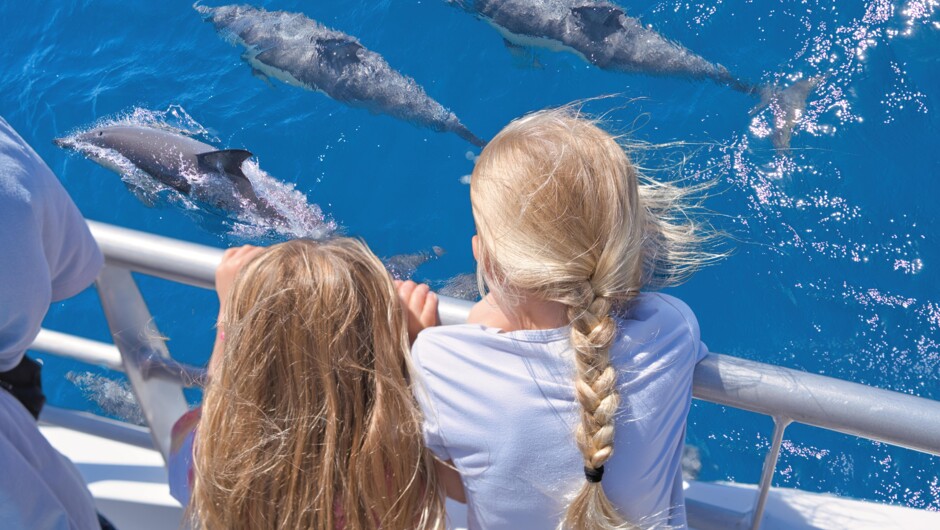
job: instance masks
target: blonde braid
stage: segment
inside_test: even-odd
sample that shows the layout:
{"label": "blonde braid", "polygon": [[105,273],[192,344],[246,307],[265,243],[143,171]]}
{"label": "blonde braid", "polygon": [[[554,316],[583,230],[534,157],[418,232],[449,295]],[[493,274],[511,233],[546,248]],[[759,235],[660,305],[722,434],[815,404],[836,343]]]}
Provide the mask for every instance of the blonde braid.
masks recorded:
{"label": "blonde braid", "polygon": [[619,396],[616,386],[616,372],[610,362],[609,351],[616,325],[609,315],[610,303],[604,298],[596,297],[586,309],[574,308],[568,310],[572,322],[571,341],[575,351],[576,375],[576,396],[582,408],[582,420],[576,434],[578,446],[584,456],[586,467],[598,469],[609,459],[613,449],[613,420],[619,404]]}
{"label": "blonde braid", "polygon": [[582,303],[568,307],[568,316],[571,322],[570,340],[573,348],[576,369],[575,390],[577,399],[581,407],[581,421],[576,431],[576,442],[584,458],[585,481],[575,498],[568,507],[562,526],[574,530],[594,530],[600,528],[632,528],[608,499],[602,487],[603,467],[613,453],[616,415],[619,408],[620,398],[617,382],[617,372],[610,361],[610,349],[616,335],[617,323],[610,314],[612,303],[608,297],[596,292],[590,282],[584,283]]}

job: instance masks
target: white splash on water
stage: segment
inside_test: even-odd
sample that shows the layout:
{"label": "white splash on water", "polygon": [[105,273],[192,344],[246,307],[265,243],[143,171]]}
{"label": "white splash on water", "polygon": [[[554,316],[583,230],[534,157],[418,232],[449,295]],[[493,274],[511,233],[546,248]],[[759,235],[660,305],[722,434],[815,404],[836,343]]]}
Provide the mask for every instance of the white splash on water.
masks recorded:
{"label": "white splash on water", "polygon": [[270,204],[283,216],[284,220],[271,219],[253,212],[249,214],[247,222],[232,223],[232,234],[247,239],[260,239],[272,234],[293,238],[302,237],[320,240],[329,237],[339,229],[337,223],[326,216],[318,205],[308,202],[307,197],[292,184],[278,180],[262,170],[257,162],[248,159],[242,166],[242,170],[259,196]]}

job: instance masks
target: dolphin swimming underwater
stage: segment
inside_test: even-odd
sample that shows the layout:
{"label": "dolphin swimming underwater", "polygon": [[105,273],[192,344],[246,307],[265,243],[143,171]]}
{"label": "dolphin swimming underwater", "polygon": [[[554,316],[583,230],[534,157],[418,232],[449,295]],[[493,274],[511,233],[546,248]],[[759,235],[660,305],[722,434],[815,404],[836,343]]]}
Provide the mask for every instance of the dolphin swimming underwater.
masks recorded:
{"label": "dolphin swimming underwater", "polygon": [[773,144],[776,149],[784,152],[789,150],[793,128],[801,119],[805,110],[807,97],[822,83],[822,77],[812,77],[796,81],[785,90],[774,92],[766,91],[761,95],[762,102],[751,111],[752,116],[765,107],[771,106],[773,124],[771,138]]}
{"label": "dolphin swimming underwater", "polygon": [[375,113],[382,113],[442,132],[452,132],[476,146],[482,146],[486,143],[471,133],[459,120],[456,115],[428,96],[414,80],[392,69],[382,56],[362,46],[356,38],[329,28],[301,14],[281,11],[270,11],[242,5],[223,6],[213,8],[196,4],[194,8],[228,40],[245,48],[242,58],[251,65],[257,75],[276,78],[286,83],[309,90],[322,92],[334,99],[352,106],[363,107]]}
{"label": "dolphin swimming underwater", "polygon": [[[601,0],[444,0],[487,22],[499,31],[508,45],[527,48],[538,47],[573,53],[604,70],[710,80],[738,91],[761,97],[763,104],[759,108],[775,103],[788,116],[798,114],[810,92],[816,83],[801,83],[792,90],[750,84],[732,75],[724,66],[707,60],[629,16],[617,5]],[[785,119],[778,124],[783,130],[775,132],[774,138],[782,142],[777,148],[787,149],[795,120]]]}
{"label": "dolphin swimming underwater", "polygon": [[106,168],[121,174],[128,171],[105,154],[109,151],[116,152],[149,177],[194,199],[234,213],[242,213],[247,209],[253,209],[258,215],[284,222],[284,217],[265,200],[257,195],[251,183],[242,171],[241,164],[253,155],[249,151],[237,149],[221,150],[183,135],[147,126],[105,126],[72,137],[58,138],[53,142],[60,147],[77,151]]}
{"label": "dolphin swimming underwater", "polygon": [[410,254],[399,254],[382,260],[386,268],[395,280],[406,280],[411,279],[419,267],[432,260],[437,259],[444,255],[447,252],[442,248],[438,246],[433,246],[430,250],[426,250]]}

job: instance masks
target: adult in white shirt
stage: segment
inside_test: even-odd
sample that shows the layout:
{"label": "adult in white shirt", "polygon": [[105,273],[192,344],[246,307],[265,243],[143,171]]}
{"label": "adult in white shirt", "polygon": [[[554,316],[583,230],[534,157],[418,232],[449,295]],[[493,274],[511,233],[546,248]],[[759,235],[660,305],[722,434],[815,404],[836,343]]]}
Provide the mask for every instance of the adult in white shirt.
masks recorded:
{"label": "adult in white shirt", "polygon": [[[82,216],[51,170],[5,120],[0,117],[0,372],[15,373],[28,368],[24,354],[37,335],[50,303],[73,296],[83,290],[95,279],[103,264],[103,258]],[[14,529],[100,529],[92,497],[74,465],[49,445],[38,429],[35,418],[10,391],[14,385],[7,383],[0,390],[0,527]]]}

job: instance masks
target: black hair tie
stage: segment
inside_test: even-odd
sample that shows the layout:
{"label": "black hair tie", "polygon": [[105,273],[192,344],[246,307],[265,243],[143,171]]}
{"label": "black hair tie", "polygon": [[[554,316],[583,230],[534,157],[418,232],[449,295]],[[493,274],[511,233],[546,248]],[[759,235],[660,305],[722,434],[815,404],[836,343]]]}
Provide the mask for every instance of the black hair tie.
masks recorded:
{"label": "black hair tie", "polygon": [[584,468],[584,472],[586,480],[591,483],[600,483],[603,477],[604,471],[604,467],[603,465],[596,468],[585,466]]}

